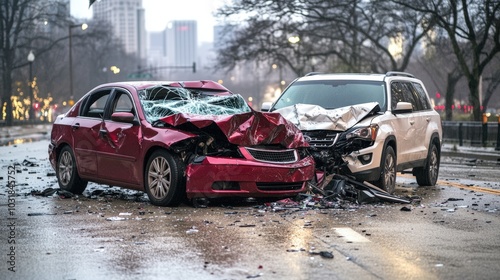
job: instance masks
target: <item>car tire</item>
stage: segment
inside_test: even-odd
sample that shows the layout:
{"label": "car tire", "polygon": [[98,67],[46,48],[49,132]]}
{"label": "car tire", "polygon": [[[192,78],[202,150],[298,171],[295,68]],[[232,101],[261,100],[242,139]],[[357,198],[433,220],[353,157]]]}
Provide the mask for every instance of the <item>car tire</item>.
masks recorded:
{"label": "car tire", "polygon": [[420,186],[433,186],[436,184],[439,172],[440,153],[436,145],[432,143],[428,153],[428,157],[426,161],[426,165],[423,167],[414,168],[414,172],[413,172],[416,177],[417,184]]}
{"label": "car tire", "polygon": [[379,180],[376,183],[376,185],[391,194],[395,192],[396,172],[396,155],[393,148],[391,146],[387,146],[382,156],[381,165],[381,172]]}
{"label": "car tire", "polygon": [[86,187],[88,182],[84,180],[79,176],[74,155],[71,148],[68,146],[64,146],[61,150],[58,157],[56,169],[56,173],[58,181],[59,187],[64,190],[68,191],[75,194],[80,194],[84,191]]}
{"label": "car tire", "polygon": [[180,159],[164,150],[156,150],[150,157],[147,163],[144,176],[145,189],[150,200],[153,205],[162,206],[175,206],[182,202],[186,194],[185,188],[185,184],[183,176],[184,170],[184,165]]}

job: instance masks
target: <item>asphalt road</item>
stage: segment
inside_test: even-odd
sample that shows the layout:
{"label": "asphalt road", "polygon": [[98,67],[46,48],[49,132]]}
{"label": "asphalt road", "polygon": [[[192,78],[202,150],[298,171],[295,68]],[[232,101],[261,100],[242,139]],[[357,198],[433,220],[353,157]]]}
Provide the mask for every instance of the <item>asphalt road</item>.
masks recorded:
{"label": "asphalt road", "polygon": [[[499,172],[496,163],[479,160],[443,157],[439,183],[434,187],[417,187],[413,178],[405,173],[398,177],[397,196],[410,196],[415,199],[412,204],[377,203],[361,205],[346,203],[342,208],[318,209],[312,203],[298,207],[285,207],[274,202],[212,201],[207,208],[194,208],[188,204],[173,208],[152,206],[144,194],[113,187],[90,184],[83,196],[69,198],[56,194],[49,196],[32,195],[51,188],[57,188],[56,179],[47,159],[47,140],[0,148],[0,274],[3,279],[303,279],[497,279],[500,272],[500,220],[499,216],[500,196]],[[8,181],[14,179],[15,188],[8,188]],[[16,193],[9,202],[9,191]]]}

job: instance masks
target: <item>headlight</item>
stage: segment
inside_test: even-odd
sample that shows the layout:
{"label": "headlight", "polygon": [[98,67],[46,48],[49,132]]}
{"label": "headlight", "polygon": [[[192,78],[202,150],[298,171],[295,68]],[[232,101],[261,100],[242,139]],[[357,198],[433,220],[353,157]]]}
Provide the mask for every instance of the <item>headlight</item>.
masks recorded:
{"label": "headlight", "polygon": [[350,132],[346,135],[346,139],[349,140],[353,138],[356,138],[368,141],[375,141],[379,127],[375,124],[373,124],[367,127],[360,127]]}

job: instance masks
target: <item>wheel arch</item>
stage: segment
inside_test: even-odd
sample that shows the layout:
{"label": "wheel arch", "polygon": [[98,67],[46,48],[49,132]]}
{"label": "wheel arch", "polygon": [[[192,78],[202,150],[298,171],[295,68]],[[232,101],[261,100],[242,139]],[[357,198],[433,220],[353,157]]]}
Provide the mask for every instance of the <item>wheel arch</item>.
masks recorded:
{"label": "wheel arch", "polygon": [[[54,160],[57,167],[57,162],[58,164],[60,154],[63,148],[67,146],[73,151],[73,155],[74,153],[73,149],[72,149],[70,144],[66,142],[62,142],[55,146],[54,151]],[[77,168],[78,170],[78,166],[77,164]]]}
{"label": "wheel arch", "polygon": [[380,172],[379,172],[376,180],[379,180],[381,175],[383,164],[383,163],[385,159],[385,153],[388,146],[390,146],[393,150],[395,154],[396,160],[396,165],[397,163],[397,144],[396,139],[394,135],[390,135],[385,139],[382,151],[382,153],[380,156],[380,162],[379,164]]}
{"label": "wheel arch", "polygon": [[435,144],[438,149],[439,153],[441,150],[442,142],[440,136],[439,138],[439,134],[436,132],[431,135],[431,139],[429,143],[431,144]]}
{"label": "wheel arch", "polygon": [[[441,150],[441,146],[442,142],[441,141],[438,133],[436,132],[431,135],[431,138],[429,142],[428,152],[429,154],[431,149],[430,149],[432,145],[435,145],[438,151],[438,163],[440,160]],[[428,155],[427,158],[425,160],[425,164],[427,164],[427,162],[429,159]]]}
{"label": "wheel arch", "polygon": [[145,181],[144,174],[145,174],[148,162],[154,152],[161,150],[164,150],[168,152],[169,153],[176,155],[176,153],[173,153],[172,149],[169,147],[165,145],[156,144],[148,148],[148,149],[144,154],[144,158],[142,164],[142,168],[141,168],[143,176],[142,177],[142,186],[144,189],[145,191]]}
{"label": "wheel arch", "polygon": [[391,135],[387,137],[384,142],[383,152],[385,152],[386,148],[389,146],[391,146],[393,149],[396,155],[396,160],[397,158],[397,144],[396,137],[393,135]]}
{"label": "wheel arch", "polygon": [[[178,153],[174,152],[172,149],[164,145],[155,145],[150,147],[144,155],[142,183],[143,190],[147,193],[149,198],[154,205],[167,206],[175,206],[185,200],[186,196],[186,189],[185,165]],[[169,167],[167,167],[177,171],[171,171],[171,182],[177,182],[171,186],[175,186],[175,188],[162,198],[160,202],[157,201],[159,198],[152,194],[150,187],[147,187],[148,181],[148,165],[155,157],[160,155],[167,158],[164,159],[168,162]],[[164,201],[170,196],[169,202]]]}

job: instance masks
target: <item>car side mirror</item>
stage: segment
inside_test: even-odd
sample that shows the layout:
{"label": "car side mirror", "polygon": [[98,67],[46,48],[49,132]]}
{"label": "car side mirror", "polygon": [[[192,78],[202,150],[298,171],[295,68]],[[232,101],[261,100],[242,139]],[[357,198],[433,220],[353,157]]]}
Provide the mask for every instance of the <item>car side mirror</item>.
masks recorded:
{"label": "car side mirror", "polygon": [[134,123],[135,115],[129,112],[116,112],[111,115],[111,120],[116,122],[133,123]]}
{"label": "car side mirror", "polygon": [[270,110],[272,106],[272,102],[263,102],[261,106],[261,111],[264,112],[269,112],[269,110]]}
{"label": "car side mirror", "polygon": [[411,103],[407,102],[399,102],[396,104],[396,108],[393,110],[391,111],[395,114],[408,113],[410,113],[413,111],[413,107]]}

